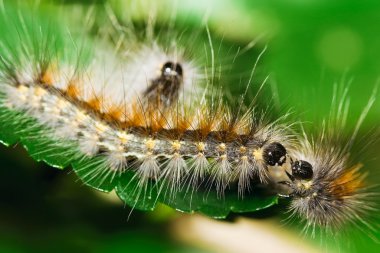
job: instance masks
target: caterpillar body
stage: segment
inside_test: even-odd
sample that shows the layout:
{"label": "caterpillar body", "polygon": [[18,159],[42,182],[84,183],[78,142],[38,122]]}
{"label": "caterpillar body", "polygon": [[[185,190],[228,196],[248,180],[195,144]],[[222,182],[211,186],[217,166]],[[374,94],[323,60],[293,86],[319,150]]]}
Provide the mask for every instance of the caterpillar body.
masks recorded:
{"label": "caterpillar body", "polygon": [[[46,158],[50,152],[59,149],[65,167],[76,160],[76,173],[87,183],[101,189],[111,190],[115,188],[132,207],[145,208],[140,202],[155,202],[164,199],[175,208],[178,201],[187,202],[192,212],[192,195],[202,193],[205,210],[214,204],[206,202],[209,192],[215,192],[219,199],[223,199],[226,192],[233,191],[240,202],[256,191],[257,185],[269,191],[274,196],[279,195],[291,197],[290,209],[307,221],[308,227],[338,228],[344,224],[359,221],[372,209],[371,205],[361,206],[369,197],[358,165],[348,166],[349,147],[332,147],[329,151],[325,147],[334,136],[321,134],[317,142],[310,142],[306,134],[295,135],[291,124],[282,122],[283,118],[273,122],[267,120],[265,114],[257,112],[254,108],[244,110],[240,102],[236,111],[226,105],[222,98],[213,96],[209,100],[202,88],[214,83],[216,76],[214,60],[210,69],[186,59],[185,50],[177,45],[174,51],[157,43],[142,46],[125,58],[119,58],[120,48],[98,50],[103,45],[93,45],[94,52],[88,52],[90,61],[79,67],[75,64],[82,52],[71,42],[57,49],[57,42],[64,41],[62,34],[56,33],[56,37],[48,37],[41,28],[34,30],[25,25],[25,20],[20,19],[11,25],[3,12],[2,26],[12,27],[8,31],[18,38],[18,43],[13,44],[10,39],[2,38],[1,63],[1,122],[7,122],[7,126],[19,129],[18,125],[23,125],[23,141],[34,143],[37,147],[41,142],[40,156]],[[75,56],[64,54],[70,44]],[[372,98],[366,111],[373,102]]]}
{"label": "caterpillar body", "polygon": [[[286,146],[290,147],[291,137],[289,126],[267,122],[262,114],[251,109],[244,112],[233,113],[223,102],[222,97],[212,97],[210,103],[198,86],[211,83],[217,73],[213,69],[211,78],[206,65],[204,74],[200,74],[201,67],[195,67],[191,60],[185,61],[184,49],[176,47],[176,54],[166,47],[155,43],[138,47],[136,52],[130,53],[123,64],[112,52],[117,51],[101,49],[100,53],[80,48],[73,41],[66,42],[57,31],[53,38],[45,38],[43,34],[37,33],[42,44],[36,47],[30,39],[33,34],[23,26],[24,20],[16,20],[17,27],[11,27],[19,31],[20,47],[5,45],[10,49],[15,49],[16,53],[6,49],[2,56],[2,106],[11,111],[2,115],[3,122],[12,117],[17,124],[28,118],[36,119],[32,124],[27,120],[28,128],[21,131],[33,133],[23,139],[27,142],[39,138],[57,140],[40,152],[43,160],[46,153],[60,145],[67,148],[63,153],[65,165],[70,164],[70,158],[87,162],[76,170],[84,181],[100,189],[113,184],[124,174],[132,171],[132,181],[137,181],[135,188],[136,196],[130,201],[134,204],[149,196],[152,187],[158,191],[157,195],[173,199],[178,191],[183,191],[191,197],[195,191],[216,192],[220,198],[231,184],[237,184],[236,196],[244,197],[253,185],[270,182],[269,173],[271,167],[282,167],[286,161]],[[78,62],[77,55],[94,57],[78,67],[72,63]],[[61,52],[54,46],[54,40],[66,43]],[[200,94],[197,104],[185,99]],[[67,56],[65,51],[70,49],[78,52]],[[105,63],[105,74],[100,70]],[[94,50],[100,46],[93,43]],[[109,72],[115,74],[110,79]],[[34,133],[35,128],[43,128]],[[136,66],[142,67],[136,72]],[[124,189],[130,186],[128,181]]]}

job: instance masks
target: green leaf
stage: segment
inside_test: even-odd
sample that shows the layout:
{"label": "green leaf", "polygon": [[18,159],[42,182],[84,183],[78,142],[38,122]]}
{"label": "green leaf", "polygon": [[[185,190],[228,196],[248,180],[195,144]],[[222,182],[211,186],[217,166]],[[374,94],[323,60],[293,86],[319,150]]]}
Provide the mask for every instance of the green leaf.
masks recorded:
{"label": "green leaf", "polygon": [[72,164],[73,169],[81,180],[87,185],[92,187],[95,189],[105,192],[109,192],[114,189],[119,177],[116,173],[115,176],[110,170],[104,167],[104,158],[100,157],[95,157],[93,158],[86,158],[76,159]]}
{"label": "green leaf", "polygon": [[252,212],[267,208],[278,203],[278,196],[268,196],[263,192],[258,189],[254,189],[252,193],[246,195],[243,199],[239,199],[237,195],[237,189],[228,190],[223,197],[217,195],[216,191],[199,190],[195,191],[188,190],[186,187],[172,196],[168,193],[157,196],[157,192],[165,192],[165,186],[156,185],[152,183],[148,185],[147,189],[144,191],[139,191],[138,180],[133,178],[133,172],[127,172],[120,179],[116,189],[118,196],[130,206],[140,210],[152,210],[155,208],[157,201],[165,204],[179,211],[190,213],[199,212],[214,218],[225,218],[231,211],[236,213],[243,212]]}

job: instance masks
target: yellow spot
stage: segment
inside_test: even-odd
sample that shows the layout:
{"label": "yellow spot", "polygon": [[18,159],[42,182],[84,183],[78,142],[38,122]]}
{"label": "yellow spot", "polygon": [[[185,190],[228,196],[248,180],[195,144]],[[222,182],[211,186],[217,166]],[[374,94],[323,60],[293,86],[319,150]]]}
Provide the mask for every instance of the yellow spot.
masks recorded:
{"label": "yellow spot", "polygon": [[198,144],[197,142],[197,146],[196,144],[198,151],[204,151],[206,146],[207,145],[203,142],[199,142]]}
{"label": "yellow spot", "polygon": [[239,152],[242,154],[246,153],[247,149],[246,147],[242,146],[239,148]]}
{"label": "yellow spot", "polygon": [[57,109],[60,111],[65,108],[68,104],[68,102],[63,99],[60,99],[58,100],[56,106],[57,104]]}
{"label": "yellow spot", "polygon": [[47,92],[46,90],[40,87],[36,87],[34,90],[34,95],[38,96],[36,97],[41,97],[45,95]]}
{"label": "yellow spot", "polygon": [[173,151],[174,150],[175,151],[179,151],[181,147],[181,145],[180,141],[176,140],[171,143]]}
{"label": "yellow spot", "polygon": [[118,137],[121,143],[124,145],[128,142],[129,138],[129,136],[124,132],[120,132],[122,133],[118,133]]}
{"label": "yellow spot", "polygon": [[84,112],[82,111],[78,111],[76,114],[76,120],[79,122],[83,122],[86,118],[86,116]]}
{"label": "yellow spot", "polygon": [[149,139],[145,141],[145,145],[148,150],[151,151],[154,149],[155,145],[155,140],[151,139]]}
{"label": "yellow spot", "polygon": [[241,156],[241,160],[243,161],[247,161],[248,160],[248,156],[244,155],[245,156]]}
{"label": "yellow spot", "polygon": [[255,159],[255,160],[260,161],[264,160],[263,159],[263,152],[261,148],[257,149],[253,150],[252,156],[253,155]]}
{"label": "yellow spot", "polygon": [[21,85],[17,87],[18,92],[22,93],[23,94],[27,93],[29,89],[29,88],[24,85]]}
{"label": "yellow spot", "polygon": [[221,152],[225,152],[226,150],[226,145],[223,143],[222,143],[218,145],[218,150]]}
{"label": "yellow spot", "polygon": [[219,157],[222,159],[226,159],[228,157],[226,156],[228,155],[224,154]]}
{"label": "yellow spot", "polygon": [[107,126],[101,123],[97,122],[96,121],[96,126],[95,126],[97,131],[99,134],[103,133],[107,130]]}
{"label": "yellow spot", "polygon": [[314,197],[316,197],[318,195],[315,191],[312,195]]}
{"label": "yellow spot", "polygon": [[304,188],[306,189],[310,189],[312,185],[312,181],[307,182],[303,183]]}

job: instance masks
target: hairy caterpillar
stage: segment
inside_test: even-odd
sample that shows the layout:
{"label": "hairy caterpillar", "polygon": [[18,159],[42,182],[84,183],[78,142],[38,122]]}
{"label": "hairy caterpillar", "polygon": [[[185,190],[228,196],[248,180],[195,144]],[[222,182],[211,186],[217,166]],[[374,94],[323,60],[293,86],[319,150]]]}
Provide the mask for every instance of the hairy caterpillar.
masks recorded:
{"label": "hairy caterpillar", "polygon": [[[175,46],[176,54],[171,54],[169,49],[157,43],[136,46],[137,42],[130,42],[126,45],[117,44],[120,49],[131,47],[137,50],[130,54],[131,58],[122,58],[123,62],[109,50],[102,49],[97,53],[98,43],[78,49],[75,41],[66,41],[58,29],[52,37],[46,38],[44,33],[49,34],[49,27],[26,27],[25,17],[10,21],[3,14],[4,27],[10,27],[9,32],[18,31],[15,35],[20,43],[14,47],[5,37],[4,42],[2,82],[3,91],[2,104],[5,110],[1,118],[13,127],[25,123],[23,142],[32,143],[36,138],[59,141],[47,144],[47,148],[39,148],[39,159],[49,160],[47,153],[61,154],[62,168],[73,162],[77,172],[85,182],[100,189],[111,189],[122,180],[122,184],[115,187],[121,192],[135,183],[130,202],[134,205],[151,195],[150,191],[157,190],[156,197],[167,196],[172,200],[180,190],[192,200],[194,192],[201,188],[206,192],[216,192],[221,197],[231,182],[237,182],[238,195],[243,196],[250,188],[251,180],[266,182],[268,178],[268,167],[282,165],[290,137],[286,132],[288,127],[280,124],[265,122],[264,118],[252,110],[241,111],[234,115],[218,96],[211,98],[209,103],[202,92],[198,104],[192,104],[179,96],[179,91],[189,97],[188,86],[204,81],[209,86],[218,77],[213,65],[210,71],[205,65],[205,75],[201,74],[191,63],[184,60],[183,49]],[[84,55],[91,59],[77,67],[77,54]],[[71,47],[74,51],[73,56],[66,52]],[[105,64],[105,74],[99,69]],[[41,45],[35,45],[33,40],[38,40]],[[188,182],[190,187],[183,187],[184,182]],[[57,152],[51,151],[57,148],[64,150]],[[57,47],[58,42],[64,44],[61,48]],[[113,73],[112,78],[108,78],[108,73]],[[213,57],[211,65],[216,64]],[[208,34],[207,43],[211,40]]]}
{"label": "hairy caterpillar", "polygon": [[[344,147],[329,164],[320,163],[322,158],[333,155],[322,152],[325,140],[316,143],[314,148],[305,138],[298,147],[287,124],[276,122],[268,123],[264,116],[253,109],[245,111],[239,105],[236,113],[225,105],[220,98],[205,99],[202,92],[185,96],[192,98],[199,94],[200,100],[185,101],[180,99],[181,89],[198,86],[198,82],[213,85],[215,66],[211,66],[211,74],[207,71],[203,74],[190,62],[183,60],[181,50],[174,53],[157,44],[140,47],[141,51],[122,61],[116,57],[116,65],[112,57],[121,51],[105,50],[89,56],[96,60],[79,67],[60,60],[62,51],[56,49],[55,39],[40,33],[32,34],[22,18],[17,26],[20,44],[15,46],[3,40],[2,67],[2,105],[4,109],[2,122],[12,118],[11,126],[25,123],[24,133],[31,133],[23,141],[32,142],[37,138],[54,140],[49,145],[50,149],[63,148],[64,165],[72,162],[68,157],[79,160],[76,172],[87,182],[103,190],[105,184],[118,189],[122,193],[135,182],[129,203],[136,206],[140,200],[150,201],[152,191],[157,191],[155,198],[167,198],[175,204],[179,192],[184,192],[190,205],[194,193],[213,191],[221,198],[233,185],[237,185],[237,196],[247,196],[252,186],[263,185],[272,189],[272,183],[282,176],[289,179],[280,183],[290,188],[293,198],[291,207],[312,225],[327,226],[332,225],[337,226],[362,214],[362,209],[357,209],[358,205],[349,201],[360,203],[362,195],[356,193],[362,188],[361,179],[356,169],[348,170],[342,154],[348,151]],[[345,204],[329,208],[337,208],[336,212],[328,213],[326,196]],[[327,184],[331,190],[318,192],[316,188],[323,188]],[[121,48],[130,48],[133,43],[129,42]],[[278,175],[272,175],[271,170],[279,169]],[[134,66],[144,70],[139,75]],[[112,78],[103,73],[113,73]],[[37,39],[41,45],[33,45]],[[132,67],[127,65],[128,61],[132,61]],[[42,150],[42,157],[47,150]],[[326,172],[326,167],[333,169]]]}

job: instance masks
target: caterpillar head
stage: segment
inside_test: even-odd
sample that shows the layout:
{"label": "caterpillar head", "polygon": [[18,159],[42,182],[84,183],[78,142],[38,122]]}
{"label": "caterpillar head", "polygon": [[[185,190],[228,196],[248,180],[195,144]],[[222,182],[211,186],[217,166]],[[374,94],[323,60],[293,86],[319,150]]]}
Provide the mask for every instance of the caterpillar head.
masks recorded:
{"label": "caterpillar head", "polygon": [[314,229],[316,226],[334,230],[341,228],[345,224],[350,223],[363,222],[362,217],[366,215],[371,208],[371,202],[367,200],[370,194],[366,192],[366,187],[364,183],[365,175],[360,173],[361,164],[349,166],[347,156],[339,155],[340,153],[333,149],[328,151],[318,150],[314,150],[314,155],[298,154],[302,159],[291,161],[291,172],[286,172],[289,180],[280,183],[287,185],[292,198],[290,208],[294,215],[300,217],[306,221],[306,229],[310,227]]}
{"label": "caterpillar head", "polygon": [[164,64],[163,65],[161,69],[161,76],[167,79],[171,79],[176,78],[181,79],[183,75],[183,72],[181,64],[169,61]]}

